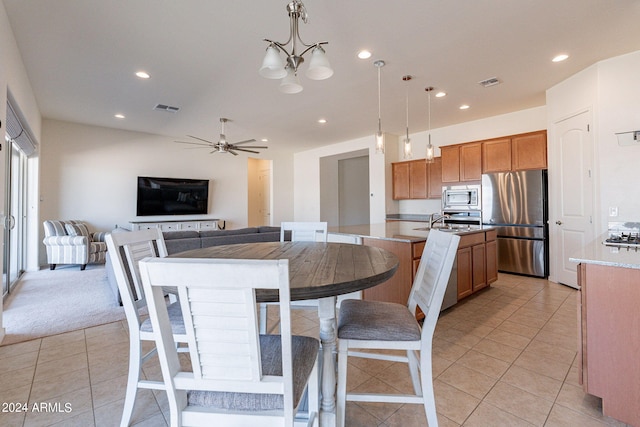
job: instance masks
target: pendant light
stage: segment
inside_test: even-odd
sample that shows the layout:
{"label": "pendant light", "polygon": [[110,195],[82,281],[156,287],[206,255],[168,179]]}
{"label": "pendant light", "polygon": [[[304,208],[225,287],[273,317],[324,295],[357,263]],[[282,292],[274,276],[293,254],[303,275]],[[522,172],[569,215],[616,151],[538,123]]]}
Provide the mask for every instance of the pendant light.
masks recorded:
{"label": "pendant light", "polygon": [[427,163],[434,163],[434,146],[432,145],[431,138],[431,92],[435,89],[430,86],[425,88],[428,93],[428,143],[426,149],[426,159]]}
{"label": "pendant light", "polygon": [[377,132],[375,136],[375,145],[376,153],[384,154],[385,146],[384,135],[381,129],[381,69],[385,64],[385,62],[381,60],[374,61],[374,65],[378,70],[378,128]]}
{"label": "pendant light", "polygon": [[408,82],[412,79],[412,75],[406,75],[402,77],[403,81],[407,82],[406,89],[406,134],[404,144],[404,149],[403,151],[405,159],[409,159],[412,157],[412,153],[411,142],[409,136],[409,87]]}

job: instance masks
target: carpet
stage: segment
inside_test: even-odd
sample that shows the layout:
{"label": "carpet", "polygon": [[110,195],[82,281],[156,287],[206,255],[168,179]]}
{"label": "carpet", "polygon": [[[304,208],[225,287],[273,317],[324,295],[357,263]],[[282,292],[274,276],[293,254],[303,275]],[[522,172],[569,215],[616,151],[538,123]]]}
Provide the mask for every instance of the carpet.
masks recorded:
{"label": "carpet", "polygon": [[25,273],[16,287],[4,304],[3,315],[3,324],[6,334],[1,346],[99,325],[125,319],[124,309],[118,304],[108,284],[104,265],[88,265],[85,271],[80,271],[78,266],[59,266],[54,270],[43,270]]}

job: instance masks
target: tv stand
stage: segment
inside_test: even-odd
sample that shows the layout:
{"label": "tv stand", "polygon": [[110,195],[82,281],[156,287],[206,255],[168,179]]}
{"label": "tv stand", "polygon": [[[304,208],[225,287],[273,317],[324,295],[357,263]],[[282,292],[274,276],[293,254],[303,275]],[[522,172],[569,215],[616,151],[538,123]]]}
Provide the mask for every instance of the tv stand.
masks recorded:
{"label": "tv stand", "polygon": [[130,221],[132,231],[155,228],[159,228],[163,231],[188,230],[214,230],[219,229],[218,223],[221,219],[213,218],[185,218],[181,219],[171,218],[169,219],[160,217],[158,218],[147,218],[143,220],[138,220],[138,219]]}

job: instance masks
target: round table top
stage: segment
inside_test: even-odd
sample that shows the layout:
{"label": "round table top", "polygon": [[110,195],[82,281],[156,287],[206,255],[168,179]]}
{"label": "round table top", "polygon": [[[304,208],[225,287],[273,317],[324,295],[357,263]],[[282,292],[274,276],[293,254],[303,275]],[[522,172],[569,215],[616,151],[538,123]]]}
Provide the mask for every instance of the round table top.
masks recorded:
{"label": "round table top", "polygon": [[[314,299],[345,294],[369,288],[384,282],[394,275],[400,263],[396,255],[383,249],[370,246],[340,243],[286,242],[261,242],[215,246],[187,251],[171,255],[171,257],[188,258],[258,259],[289,259],[291,300]],[[266,302],[277,301],[277,290],[257,290],[256,295],[257,302]]]}

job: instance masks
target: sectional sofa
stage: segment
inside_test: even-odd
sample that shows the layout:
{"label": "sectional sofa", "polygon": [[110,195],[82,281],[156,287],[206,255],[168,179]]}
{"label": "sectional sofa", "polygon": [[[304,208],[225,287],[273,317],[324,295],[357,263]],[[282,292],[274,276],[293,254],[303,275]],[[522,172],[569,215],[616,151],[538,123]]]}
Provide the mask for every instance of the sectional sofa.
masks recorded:
{"label": "sectional sofa", "polygon": [[[184,230],[163,232],[163,235],[168,254],[170,255],[189,250],[229,244],[280,241],[280,227],[262,226],[260,227],[253,227],[230,230]],[[107,252],[106,269],[107,277],[111,288],[118,303],[120,303],[120,298],[117,284],[109,255]],[[129,230],[119,228],[111,232],[128,232]],[[289,234],[285,239],[291,239]]]}

